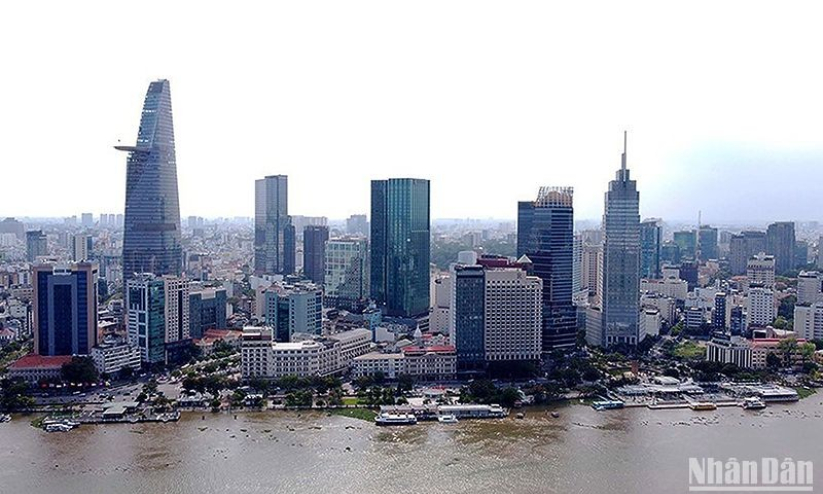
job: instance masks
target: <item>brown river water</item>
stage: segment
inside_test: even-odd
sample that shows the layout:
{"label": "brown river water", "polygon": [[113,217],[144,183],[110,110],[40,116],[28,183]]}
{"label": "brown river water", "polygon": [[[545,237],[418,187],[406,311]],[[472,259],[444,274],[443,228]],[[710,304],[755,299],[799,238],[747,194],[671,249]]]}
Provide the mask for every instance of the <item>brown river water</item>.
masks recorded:
{"label": "brown river water", "polygon": [[416,426],[381,428],[364,421],[319,413],[256,413],[232,415],[187,414],[176,424],[123,424],[84,426],[67,433],[46,433],[29,425],[30,417],[15,416],[11,423],[0,424],[0,494],[75,494],[342,493],[382,494],[421,493],[688,493],[688,457],[755,459],[770,457],[813,461],[819,470],[815,491],[823,491],[823,397],[819,393],[796,404],[772,405],[760,412],[725,407],[715,411],[629,409],[599,412],[578,404],[554,408],[561,416],[553,419],[545,408],[526,409],[526,419],[463,421],[458,424],[421,423]]}

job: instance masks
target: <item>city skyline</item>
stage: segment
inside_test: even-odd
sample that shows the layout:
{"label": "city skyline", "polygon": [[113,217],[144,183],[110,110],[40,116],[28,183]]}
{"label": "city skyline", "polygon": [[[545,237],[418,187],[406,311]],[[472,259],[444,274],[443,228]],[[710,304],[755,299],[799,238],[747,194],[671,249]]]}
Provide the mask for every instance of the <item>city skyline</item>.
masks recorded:
{"label": "city skyline", "polygon": [[[733,42],[726,39],[726,27],[740,12],[728,4],[706,17],[699,8],[678,13],[683,22],[645,23],[642,13],[653,6],[605,6],[610,22],[584,23],[589,31],[578,33],[555,19],[586,17],[582,7],[528,5],[526,14],[459,2],[440,8],[439,17],[411,11],[407,25],[375,24],[367,14],[377,5],[330,6],[330,15],[306,27],[304,6],[282,7],[241,18],[249,27],[225,39],[212,39],[201,30],[239,17],[205,7],[197,11],[205,22],[189,26],[185,7],[171,6],[156,23],[186,39],[203,39],[201,46],[175,40],[145,39],[139,28],[152,9],[126,13],[135,23],[99,22],[126,16],[115,7],[98,19],[80,16],[74,23],[59,22],[62,5],[36,29],[47,29],[63,40],[58,47],[10,25],[0,36],[9,45],[18,38],[30,41],[26,52],[10,51],[10,65],[26,69],[27,77],[0,81],[4,112],[0,125],[9,142],[0,151],[10,182],[37,184],[53,201],[27,201],[25,187],[8,190],[2,216],[60,216],[65,211],[120,211],[124,202],[123,190],[103,186],[92,195],[71,195],[62,184],[75,182],[78,171],[107,183],[121,183],[126,171],[111,145],[129,140],[136,130],[137,93],[159,76],[174,82],[181,212],[209,217],[251,216],[250,182],[269,174],[290,175],[296,215],[330,215],[330,207],[318,197],[332,197],[341,217],[368,211],[369,179],[385,176],[412,176],[432,180],[432,218],[515,218],[517,198],[528,197],[539,183],[564,183],[575,187],[578,219],[599,219],[601,185],[611,177],[609,159],[619,148],[619,132],[628,128],[633,140],[633,163],[645,196],[641,215],[688,221],[702,209],[705,223],[820,219],[820,213],[809,206],[819,194],[816,166],[823,159],[821,99],[817,94],[823,75],[808,61],[819,42],[812,18],[747,6],[746,17]],[[747,208],[752,184],[772,183],[758,191],[758,201],[772,205],[764,210]],[[468,171],[477,183],[473,193],[457,200],[451,192],[463,184]],[[451,26],[467,15],[476,22],[464,26],[463,41],[451,37]],[[782,18],[796,27],[778,36],[762,37]],[[487,39],[485,25],[498,25],[500,34]],[[694,24],[702,27],[700,41],[691,40]],[[595,31],[608,45],[585,39]],[[31,13],[29,6],[15,6],[21,17]],[[66,164],[66,156],[83,156],[83,161]],[[112,39],[111,47],[97,45],[98,39]],[[52,70],[60,70],[60,83],[53,82]],[[263,66],[252,62],[263,57],[271,61]],[[717,193],[727,183],[741,186]],[[798,185],[795,176],[810,178]],[[243,91],[225,91],[239,84]]]}

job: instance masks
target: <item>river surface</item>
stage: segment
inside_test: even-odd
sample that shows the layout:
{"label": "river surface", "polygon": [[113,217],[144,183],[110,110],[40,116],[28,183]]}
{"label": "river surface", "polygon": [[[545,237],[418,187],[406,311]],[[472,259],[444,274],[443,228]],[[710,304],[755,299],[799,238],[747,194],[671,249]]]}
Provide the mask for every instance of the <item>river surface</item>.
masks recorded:
{"label": "river surface", "polygon": [[772,405],[759,413],[730,407],[712,411],[627,409],[599,412],[578,404],[554,408],[561,416],[553,419],[546,409],[528,408],[524,420],[463,421],[457,424],[422,423],[416,426],[380,428],[364,421],[319,413],[256,413],[232,415],[186,414],[178,424],[116,424],[81,427],[68,433],[46,433],[29,426],[29,417],[15,416],[11,423],[0,424],[0,494],[68,494],[349,493],[375,494],[416,493],[676,493],[688,491],[688,457],[756,459],[771,457],[813,461],[818,468],[815,491],[823,491],[823,400],[819,393],[796,404]]}

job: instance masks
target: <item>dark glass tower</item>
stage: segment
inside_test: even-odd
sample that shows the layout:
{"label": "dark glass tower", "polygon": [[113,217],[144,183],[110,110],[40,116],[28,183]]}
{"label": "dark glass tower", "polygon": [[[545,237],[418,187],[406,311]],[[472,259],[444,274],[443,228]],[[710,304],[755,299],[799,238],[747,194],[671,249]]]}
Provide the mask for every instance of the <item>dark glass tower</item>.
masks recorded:
{"label": "dark glass tower", "polygon": [[290,223],[288,215],[288,178],[284,175],[273,175],[255,181],[255,226],[254,249],[255,253],[254,268],[255,274],[293,274],[293,264],[287,269],[290,260],[287,251],[286,230]]}
{"label": "dark glass tower", "polygon": [[115,146],[117,150],[128,151],[123,250],[123,273],[126,278],[132,277],[134,273],[146,273],[180,275],[182,262],[181,233],[170,87],[168,80],[158,80],[150,84],[145,98],[136,146]]}
{"label": "dark glass tower", "polygon": [[429,279],[430,257],[430,182],[424,179],[399,178],[372,181],[371,202],[371,270],[371,294],[377,303],[385,306],[388,316],[417,317],[426,315],[429,309],[430,295]]}
{"label": "dark glass tower", "polygon": [[97,265],[90,263],[79,263],[64,267],[57,267],[50,265],[36,265],[33,269],[33,285],[34,289],[33,302],[34,352],[44,356],[67,355],[88,355],[92,347],[97,344]]}
{"label": "dark glass tower", "polygon": [[329,238],[329,231],[328,226],[310,225],[305,227],[303,236],[304,246],[304,267],[303,271],[305,276],[315,283],[320,284],[324,284],[325,268],[325,259],[326,243]]}
{"label": "dark glass tower", "polygon": [[543,299],[542,350],[547,353],[553,349],[574,346],[576,339],[576,311],[572,301],[574,240],[573,227],[573,189],[569,187],[541,187],[536,201],[523,201],[518,203],[517,244],[517,256],[525,255],[531,260],[533,267],[528,273],[543,279]]}
{"label": "dark glass tower", "polygon": [[783,274],[791,270],[795,267],[794,253],[796,240],[795,237],[795,227],[793,222],[777,222],[769,225],[766,234],[765,243],[766,253],[775,256],[775,271],[778,275]]}
{"label": "dark glass tower", "polygon": [[661,258],[662,230],[658,220],[647,220],[642,222],[640,227],[641,249],[641,267],[640,274],[641,278],[652,279],[656,279],[661,277]]}
{"label": "dark glass tower", "polygon": [[602,326],[596,342],[591,342],[606,347],[619,344],[634,345],[639,343],[640,228],[639,197],[635,181],[630,179],[630,175],[627,165],[625,135],[621,169],[617,171],[615,180],[611,181],[605,199],[605,210],[603,223],[604,235],[602,310]]}

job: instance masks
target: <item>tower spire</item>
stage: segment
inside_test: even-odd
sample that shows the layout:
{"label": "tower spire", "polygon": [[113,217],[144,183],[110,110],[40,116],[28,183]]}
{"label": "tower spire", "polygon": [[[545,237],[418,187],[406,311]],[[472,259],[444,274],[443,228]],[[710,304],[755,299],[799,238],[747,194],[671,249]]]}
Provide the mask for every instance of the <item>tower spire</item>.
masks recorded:
{"label": "tower spire", "polygon": [[622,155],[622,159],[621,168],[624,172],[627,168],[627,131],[624,130],[624,150]]}

